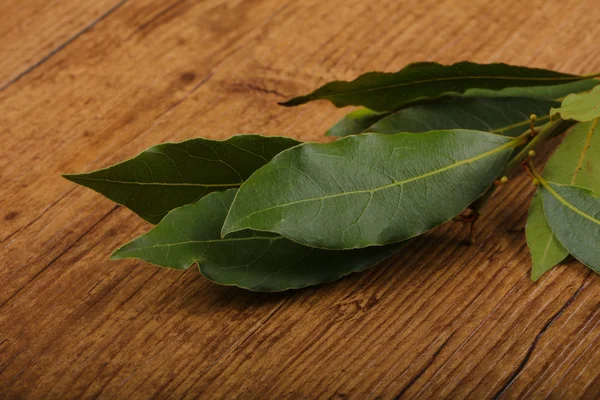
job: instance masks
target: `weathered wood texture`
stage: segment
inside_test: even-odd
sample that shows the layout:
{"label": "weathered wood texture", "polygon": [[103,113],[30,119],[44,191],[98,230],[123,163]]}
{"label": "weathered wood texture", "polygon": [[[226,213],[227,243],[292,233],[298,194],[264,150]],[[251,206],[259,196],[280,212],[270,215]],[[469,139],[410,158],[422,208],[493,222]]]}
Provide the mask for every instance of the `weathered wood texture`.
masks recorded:
{"label": "weathered wood texture", "polygon": [[0,1],[0,89],[4,88],[43,62],[115,11],[125,1],[113,0],[99,0],[83,2],[76,0],[64,0],[59,2],[43,0],[23,0],[19,1]]}
{"label": "weathered wood texture", "polygon": [[532,186],[522,177],[501,190],[494,198],[474,246],[465,246],[463,226],[449,224],[413,242],[405,251],[372,270],[321,287],[276,295],[254,294],[208,283],[194,269],[185,273],[155,268],[136,261],[108,262],[110,251],[149,228],[130,212],[60,178],[61,173],[93,170],[130,157],[153,144],[194,137],[224,138],[239,132],[283,134],[306,140],[321,140],[323,131],[346,112],[324,103],[289,109],[278,107],[276,101],[307,91],[330,79],[349,79],[367,70],[394,70],[416,60],[507,62],[583,74],[600,70],[600,52],[597,1],[534,0],[530,1],[414,0],[362,1],[352,0],[216,0],[194,1],[152,0],[61,2],[6,0],[0,6],[0,314],[0,398],[146,398],[150,397],[283,398],[495,398],[599,398],[600,388],[600,278],[574,262],[556,269],[532,285],[523,226]]}

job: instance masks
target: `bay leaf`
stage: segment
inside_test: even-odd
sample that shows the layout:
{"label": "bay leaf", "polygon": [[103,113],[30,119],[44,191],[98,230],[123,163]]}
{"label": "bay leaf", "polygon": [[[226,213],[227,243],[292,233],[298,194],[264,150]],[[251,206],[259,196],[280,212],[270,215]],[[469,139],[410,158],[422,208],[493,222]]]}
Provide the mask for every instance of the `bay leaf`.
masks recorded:
{"label": "bay leaf", "polygon": [[201,273],[208,279],[221,285],[232,285],[255,291],[280,291],[300,288],[336,280],[351,273],[364,270],[389,257],[400,248],[402,244],[345,251],[333,251],[309,248],[293,242],[280,236],[246,230],[222,239],[219,233],[234,197],[236,189],[209,194],[194,204],[186,205],[171,211],[159,224],[147,233],[122,247],[113,254],[112,259],[138,258],[160,266],[185,270],[196,262]]}
{"label": "bay leaf", "polygon": [[547,220],[553,232],[564,247],[578,260],[596,272],[600,274],[600,199],[591,190],[577,186],[563,185],[543,180],[541,189],[544,210]]}
{"label": "bay leaf", "polygon": [[550,111],[553,118],[560,116],[563,119],[567,119],[585,122],[593,120],[600,117],[600,86],[598,86],[589,92],[583,93],[571,94],[566,97],[559,108],[553,109]]}
{"label": "bay leaf", "polygon": [[[430,130],[453,129],[457,128],[486,130],[485,127],[478,127],[468,126],[459,120],[451,119],[456,123],[448,124],[446,119],[440,119],[439,117],[443,111],[434,105],[439,101],[451,106],[452,101],[460,102],[462,97],[454,96],[448,96],[439,99],[409,106],[400,110],[396,114],[405,110],[409,112],[407,117],[411,117],[411,109],[415,114],[416,121],[406,120],[392,132],[382,132],[371,127],[374,123],[388,116],[391,112],[378,112],[363,108],[354,111],[348,114],[327,131],[326,135],[341,137],[368,132],[392,133],[409,132],[420,132]],[[550,108],[557,106],[561,103],[557,100],[570,94],[589,90],[598,85],[600,81],[593,78],[564,84],[551,86],[507,88],[499,91],[480,89],[470,89],[465,92],[465,96],[472,97],[477,99],[488,98],[508,98],[504,103],[492,103],[503,112],[514,102],[510,99],[530,98],[532,103],[525,103],[523,108],[513,108],[508,110],[510,118],[516,117],[516,112],[521,111],[528,116],[520,121],[525,128],[529,123],[529,114],[537,114],[536,127],[548,121]],[[479,113],[478,117],[498,119],[495,115],[487,113]],[[422,117],[426,117],[433,113],[432,119],[433,123],[424,121]],[[550,106],[546,107],[546,101]]]}
{"label": "bay leaf", "polygon": [[199,138],[176,143],[167,143],[151,147],[134,158],[101,170],[81,174],[63,175],[67,179],[96,191],[119,204],[126,206],[148,222],[156,224],[171,210],[177,207],[194,202],[212,192],[238,187],[254,172],[280,152],[300,143],[292,139],[281,137],[267,137],[256,135],[236,135],[224,141],[218,141]]}
{"label": "bay leaf", "polygon": [[480,89],[476,88],[466,90],[465,95],[476,97],[521,97],[538,98],[557,101],[570,94],[588,91],[600,84],[600,80],[594,79],[586,79],[557,85],[543,86],[511,87],[499,90]]}
{"label": "bay leaf", "polygon": [[[582,186],[600,194],[600,127],[597,120],[576,124],[572,131],[568,134],[547,163],[542,176],[547,180],[561,184]],[[526,236],[532,259],[532,278],[535,282],[539,277],[565,259],[569,255],[568,251],[554,235],[546,220],[540,195],[536,194],[530,206],[526,227]]]}
{"label": "bay leaf", "polygon": [[404,132],[424,132],[434,130],[469,129],[495,133],[502,135],[515,137],[523,133],[530,126],[530,115],[535,114],[539,116],[535,122],[536,126],[542,125],[549,121],[549,109],[559,103],[551,100],[507,97],[503,98],[468,97],[449,97],[430,103],[410,106],[381,119],[366,129],[370,132],[390,134]]}
{"label": "bay leaf", "polygon": [[365,108],[361,108],[349,113],[340,120],[326,132],[326,136],[333,136],[342,137],[359,134],[364,132],[376,122],[381,119],[390,114],[389,112],[377,112]]}
{"label": "bay leaf", "polygon": [[285,106],[296,106],[310,101],[326,99],[338,107],[353,105],[363,106],[376,111],[385,111],[396,110],[416,101],[432,99],[451,94],[464,94],[467,90],[475,88],[493,90],[500,90],[513,87],[529,87],[554,85],[583,80],[588,78],[547,70],[500,64],[478,64],[470,62],[462,62],[451,65],[443,65],[431,62],[421,62],[409,65],[396,73],[370,72],[362,75],[352,81],[336,81],[328,83],[307,95],[297,97],[281,104]]}
{"label": "bay leaf", "polygon": [[581,186],[600,192],[600,118],[591,121],[576,124],[547,162],[542,176],[547,180],[557,183]]}
{"label": "bay leaf", "polygon": [[276,232],[296,242],[313,247],[333,249],[347,249],[386,244],[404,240],[422,233],[451,219],[467,207],[489,187],[504,167],[513,148],[521,144],[521,140],[483,132],[466,130],[432,131],[417,135],[407,133],[391,135],[373,134],[350,136],[328,144],[305,144],[284,151],[259,170],[240,187],[223,228],[223,236],[244,229]]}
{"label": "bay leaf", "polygon": [[525,231],[526,235],[527,244],[529,248],[532,261],[531,280],[536,281],[545,273],[561,262],[568,256],[568,252],[553,233],[545,217],[541,195],[538,191],[532,199],[528,213],[526,227]]}

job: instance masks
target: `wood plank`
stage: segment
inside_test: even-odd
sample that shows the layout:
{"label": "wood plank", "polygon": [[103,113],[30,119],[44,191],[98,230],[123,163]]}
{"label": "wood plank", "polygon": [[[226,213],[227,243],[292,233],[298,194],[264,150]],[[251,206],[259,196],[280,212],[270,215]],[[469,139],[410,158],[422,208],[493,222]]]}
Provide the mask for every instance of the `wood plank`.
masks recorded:
{"label": "wood plank", "polygon": [[[20,259],[27,260],[28,266],[20,269],[13,268],[0,271],[0,280],[12,281],[16,290],[31,279],[108,211],[112,206],[106,202],[104,208],[92,206],[99,198],[83,194],[89,203],[74,200],[82,196],[81,191],[73,192],[74,186],[60,177],[61,173],[93,168],[134,154],[154,143],[177,138],[171,131],[155,131],[154,136],[144,132],[157,123],[156,118],[168,113],[204,84],[221,62],[261,32],[262,28],[281,7],[278,3],[240,2],[236,5],[225,1],[190,3],[175,1],[170,4],[158,0],[125,4],[110,18],[28,76],[27,82],[19,82],[0,93],[0,122],[5,154],[20,154],[20,158],[2,157],[0,163],[6,195],[0,199],[0,209],[7,210],[0,222],[0,243],[8,247],[0,262],[7,264]],[[79,211],[72,210],[73,217],[67,225],[48,214],[48,207],[76,202]],[[18,234],[34,222],[42,222],[48,237],[42,240],[36,235],[20,241]],[[200,31],[195,22],[205,14],[216,21],[207,20]],[[14,289],[0,293],[0,305],[14,294]],[[239,28],[230,34],[223,34],[223,29],[235,25]],[[125,146],[139,136],[141,145]],[[197,43],[206,43],[201,50],[197,50]],[[51,226],[41,217],[49,217]],[[168,24],[175,17],[177,24]]]}
{"label": "wood plank", "polygon": [[[282,133],[305,140],[320,140],[323,131],[345,112],[322,103],[289,110],[278,107],[275,101],[306,91],[329,79],[349,79],[369,69],[394,70],[409,62],[426,59],[448,62],[466,59],[484,62],[505,61],[578,73],[600,69],[598,59],[591,0],[567,9],[558,1],[533,1],[526,14],[515,0],[503,2],[440,1],[316,2],[237,1],[171,2],[129,2],[35,70],[0,93],[0,128],[5,145],[0,163],[2,185],[0,239],[0,281],[0,392],[7,397],[188,397],[205,396],[286,397],[467,397],[471,398],[564,396],[595,398],[599,391],[598,278],[576,263],[556,269],[535,286],[528,279],[529,262],[522,231],[531,189],[525,178],[515,180],[495,197],[475,247],[459,245],[464,233],[459,225],[447,225],[415,241],[406,251],[377,268],[322,287],[281,295],[256,295],[207,283],[194,269],[184,273],[158,269],[136,262],[106,262],[112,249],[148,228],[128,211],[58,178],[59,173],[95,169],[131,156],[155,143],[198,136],[221,138],[240,132]],[[575,19],[588,30],[569,29]]]}
{"label": "wood plank", "polygon": [[47,59],[74,40],[80,35],[108,16],[127,0],[101,0],[90,2],[67,0],[59,3],[55,1],[29,0],[17,1],[19,2],[4,1],[0,3],[0,90]]}

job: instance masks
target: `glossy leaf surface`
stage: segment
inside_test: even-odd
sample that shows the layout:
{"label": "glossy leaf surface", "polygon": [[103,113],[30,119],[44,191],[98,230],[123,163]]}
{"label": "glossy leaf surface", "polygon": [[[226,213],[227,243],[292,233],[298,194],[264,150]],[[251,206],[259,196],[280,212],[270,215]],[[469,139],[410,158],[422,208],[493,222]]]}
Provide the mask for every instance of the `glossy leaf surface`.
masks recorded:
{"label": "glossy leaf surface", "polygon": [[[508,98],[505,102],[506,106],[502,106],[500,102],[493,104],[506,114],[506,107],[515,101],[510,98],[529,98],[531,102],[524,104],[525,108],[521,109],[509,109],[507,118],[516,118],[515,112],[522,111],[528,116],[534,112],[538,117],[537,126],[549,120],[549,109],[560,104],[556,99],[561,98],[569,94],[589,90],[599,84],[599,80],[589,79],[560,85],[535,87],[509,88],[498,91],[479,89],[470,89],[464,95],[478,99],[485,98]],[[440,120],[439,115],[442,110],[436,109],[435,103],[440,102],[452,104],[442,97],[439,100],[407,107],[401,110],[417,110],[415,117],[417,121],[407,120],[401,125],[406,127],[404,132],[419,132],[429,130],[454,129],[458,128],[487,130],[485,128],[468,126],[463,123],[446,123],[444,119]],[[389,115],[391,112],[378,112],[363,108],[351,112],[335,124],[325,135],[330,136],[342,137],[367,132],[382,132],[372,129],[372,125]],[[433,113],[433,122],[441,121],[445,123],[439,124],[424,121],[420,116],[428,116],[429,113]],[[523,118],[520,122],[527,126],[528,122]],[[460,102],[460,97],[455,97],[455,101]],[[403,130],[396,130],[392,133],[399,133]],[[527,113],[528,108],[534,110]],[[425,110],[423,114],[418,110]],[[433,104],[430,108],[427,104]],[[487,117],[489,114],[481,114]],[[491,117],[496,120],[495,116]]]}
{"label": "glossy leaf surface", "polygon": [[188,269],[193,263],[197,263],[202,274],[214,282],[225,285],[233,285],[256,291],[280,291],[314,285],[335,280],[350,273],[361,271],[387,258],[400,248],[401,244],[346,251],[332,251],[315,249],[300,245],[280,236],[250,231],[241,232],[224,239],[220,237],[221,228],[235,194],[235,189],[211,194],[196,202],[173,210],[152,230],[116,251],[112,259],[139,258],[160,266],[181,269]]}
{"label": "glossy leaf surface", "polygon": [[[577,124],[564,140],[549,160],[544,170],[543,177],[550,181],[561,184],[583,186],[600,194],[600,127],[597,120]],[[567,257],[568,251],[553,234],[545,218],[541,198],[537,193],[530,206],[526,228],[526,236],[532,259],[532,279],[536,280],[542,275]]]}
{"label": "glossy leaf surface", "polygon": [[519,98],[451,97],[435,102],[411,106],[403,109],[381,119],[368,128],[368,132],[373,132],[390,134],[404,132],[424,132],[434,130],[469,129],[489,132],[507,136],[517,136],[529,128],[531,113],[540,116],[536,121],[536,125],[542,125],[549,120],[548,114],[551,107],[557,105],[558,102],[540,99]]}
{"label": "glossy leaf surface", "polygon": [[546,86],[512,87],[500,90],[476,89],[470,89],[465,92],[465,95],[477,97],[522,97],[539,98],[551,100],[556,100],[561,99],[570,94],[582,92],[590,90],[600,84],[600,80],[594,79],[585,79],[583,80],[556,85]]}
{"label": "glossy leaf surface", "polygon": [[212,192],[238,187],[255,171],[280,152],[300,143],[292,139],[280,137],[266,137],[255,135],[238,135],[224,141],[216,141],[198,138],[178,143],[167,143],[152,147],[133,158],[105,169],[83,174],[64,176],[69,180],[97,191],[113,201],[127,207],[149,222],[158,223],[171,209],[194,202],[203,196]]}
{"label": "glossy leaf surface", "polygon": [[538,191],[532,200],[528,213],[526,228],[526,237],[532,260],[532,266],[531,277],[533,281],[537,281],[542,275],[564,260],[568,256],[568,252],[552,232],[544,213],[541,195]]}
{"label": "glossy leaf surface", "polygon": [[569,119],[584,122],[590,121],[600,117],[600,86],[587,93],[573,94],[568,95],[563,101],[560,107],[551,111],[552,116],[559,116],[563,119]]}
{"label": "glossy leaf surface", "polygon": [[437,98],[443,95],[454,94],[462,94],[471,89],[477,88],[481,89],[500,90],[512,87],[525,87],[554,85],[583,80],[584,78],[552,71],[500,64],[478,64],[470,62],[462,62],[451,65],[445,65],[429,62],[423,62],[409,65],[396,73],[369,72],[350,82],[344,81],[333,81],[307,95],[294,98],[281,104],[285,106],[295,106],[315,100],[327,99],[337,106],[360,105],[376,111],[384,111],[395,110],[417,101]]}
{"label": "glossy leaf surface", "polygon": [[568,134],[552,156],[548,161],[544,170],[543,177],[548,180],[556,183],[573,185],[586,187],[594,191],[600,191],[600,128],[599,119],[575,125],[572,131]]}
{"label": "glossy leaf surface", "polygon": [[596,272],[600,273],[600,198],[588,189],[575,186],[557,184],[550,182],[544,182],[541,190],[545,215],[554,234],[573,256]]}
{"label": "glossy leaf surface", "polygon": [[329,144],[305,144],[282,152],[245,182],[239,190],[223,228],[223,235],[245,229],[276,232],[296,242],[319,248],[346,249],[386,244],[407,239],[420,234],[456,216],[489,187],[502,169],[518,140],[478,131],[457,130],[427,132],[419,135],[409,134],[382,135],[370,134],[351,136]]}
{"label": "glossy leaf surface", "polygon": [[348,114],[339,121],[326,132],[326,136],[333,136],[342,137],[359,134],[365,132],[376,122],[390,114],[389,112],[377,112],[365,108],[361,108]]}

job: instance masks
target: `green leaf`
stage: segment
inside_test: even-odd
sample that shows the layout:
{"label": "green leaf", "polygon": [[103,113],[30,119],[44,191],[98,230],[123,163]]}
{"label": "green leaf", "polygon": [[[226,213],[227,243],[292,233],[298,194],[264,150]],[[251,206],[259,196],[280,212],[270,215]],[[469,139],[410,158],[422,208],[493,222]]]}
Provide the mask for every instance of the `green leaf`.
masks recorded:
{"label": "green leaf", "polygon": [[569,253],[554,235],[545,217],[542,202],[541,195],[537,192],[532,200],[528,214],[525,233],[532,260],[532,266],[531,277],[533,281],[537,281],[542,275],[564,260]]}
{"label": "green leaf", "polygon": [[361,108],[350,113],[345,116],[326,132],[326,136],[334,136],[343,137],[363,133],[372,125],[379,120],[390,114],[389,112],[377,112],[365,108]]}
{"label": "green leaf", "polygon": [[[600,127],[597,120],[577,124],[557,149],[546,165],[543,176],[546,180],[561,184],[583,186],[600,194]],[[553,233],[545,218],[540,195],[536,195],[530,206],[526,228],[526,236],[532,259],[532,280],[536,280],[546,272],[562,261],[568,256],[568,252]]]}
{"label": "green leaf", "polygon": [[333,281],[351,273],[364,270],[389,257],[400,248],[402,244],[347,251],[332,251],[309,248],[275,235],[249,231],[240,232],[225,239],[221,238],[220,231],[236,191],[235,189],[208,195],[197,202],[173,210],[152,230],[116,251],[112,259],[139,258],[160,266],[187,270],[194,262],[198,264],[201,273],[210,280],[223,285],[232,285],[256,291],[283,291]]}
{"label": "green leaf", "polygon": [[[462,121],[445,118],[446,112],[436,105],[438,101],[450,106],[460,107],[459,112],[463,111],[468,101],[463,101],[461,97],[448,97],[407,107],[393,115],[400,115],[402,123],[397,123],[394,131],[385,131],[381,128],[376,129],[372,127],[376,122],[388,116],[391,112],[378,112],[363,108],[349,113],[331,128],[325,135],[342,137],[367,132],[394,133],[463,128],[487,131],[483,125],[477,126],[468,125]],[[528,117],[514,123],[521,123],[525,128],[529,123],[529,115],[534,113],[539,117],[535,125],[540,125],[550,119],[548,114],[551,107],[559,105],[557,100],[569,94],[589,90],[598,85],[600,81],[595,79],[588,79],[560,85],[548,86],[507,88],[499,91],[480,89],[469,89],[464,95],[483,100],[490,98],[508,98],[503,101],[489,102],[509,118],[518,118],[516,114],[522,111]],[[491,118],[492,122],[499,119],[496,115],[485,112],[479,112],[478,117]],[[523,104],[515,104],[517,98],[529,98],[530,103],[523,100]],[[463,105],[454,105],[454,101]],[[516,107],[509,108],[513,103]],[[521,133],[515,129],[515,134]],[[427,122],[423,117],[429,118]],[[464,111],[470,112],[468,108]]]}
{"label": "green leaf", "polygon": [[401,241],[420,234],[453,218],[484,192],[492,183],[504,166],[513,148],[521,144],[519,140],[478,131],[457,130],[453,131],[434,131],[421,134],[398,134],[392,135],[370,134],[350,136],[328,144],[305,144],[282,152],[245,182],[239,190],[223,228],[223,236],[244,229],[276,232],[296,242],[318,248],[341,249],[358,248]]}
{"label": "green leaf", "polygon": [[542,125],[549,120],[548,114],[551,107],[558,104],[554,101],[540,99],[520,98],[449,97],[436,102],[411,106],[396,112],[380,120],[367,129],[371,132],[390,134],[404,132],[424,132],[433,130],[468,129],[483,131],[514,137],[524,132],[530,126],[530,115],[535,114],[541,117],[536,120],[536,125]]}
{"label": "green leaf", "polygon": [[600,198],[596,197],[593,192],[588,189],[575,186],[557,184],[543,180],[541,190],[545,215],[554,234],[575,258],[596,272],[600,274]]}
{"label": "green leaf", "polygon": [[83,174],[71,175],[63,175],[67,179],[96,191],[119,204],[126,206],[148,222],[157,223],[171,210],[177,207],[194,202],[212,192],[238,187],[255,171],[269,161],[281,151],[299,144],[296,140],[280,137],[264,137],[256,135],[238,135],[224,141],[216,141],[198,138],[178,143],[167,143],[152,147],[133,158],[105,169]]}
{"label": "green leaf", "polygon": [[600,85],[589,92],[577,94],[571,94],[564,99],[560,108],[550,110],[553,118],[559,116],[563,119],[568,119],[586,122],[600,117]]}
{"label": "green leaf", "polygon": [[525,87],[554,85],[583,80],[583,77],[546,70],[529,68],[504,64],[479,64],[468,62],[462,62],[448,66],[430,62],[423,62],[409,65],[396,73],[369,72],[350,82],[342,81],[331,82],[307,95],[294,98],[281,104],[285,106],[295,106],[315,100],[326,99],[338,107],[353,105],[360,105],[376,111],[384,111],[395,110],[417,101],[436,98],[450,94],[461,94],[472,88],[499,90],[512,87]]}
{"label": "green leaf", "polygon": [[592,121],[583,123],[578,123],[566,137],[546,164],[543,175],[545,179],[556,183],[581,186],[600,192],[600,129],[599,118]]}
{"label": "green leaf", "polygon": [[466,90],[465,95],[477,97],[522,97],[537,98],[553,100],[561,99],[570,94],[582,92],[590,90],[600,84],[600,80],[594,79],[586,79],[578,81],[549,86],[512,87],[500,90],[477,89],[479,88]]}

